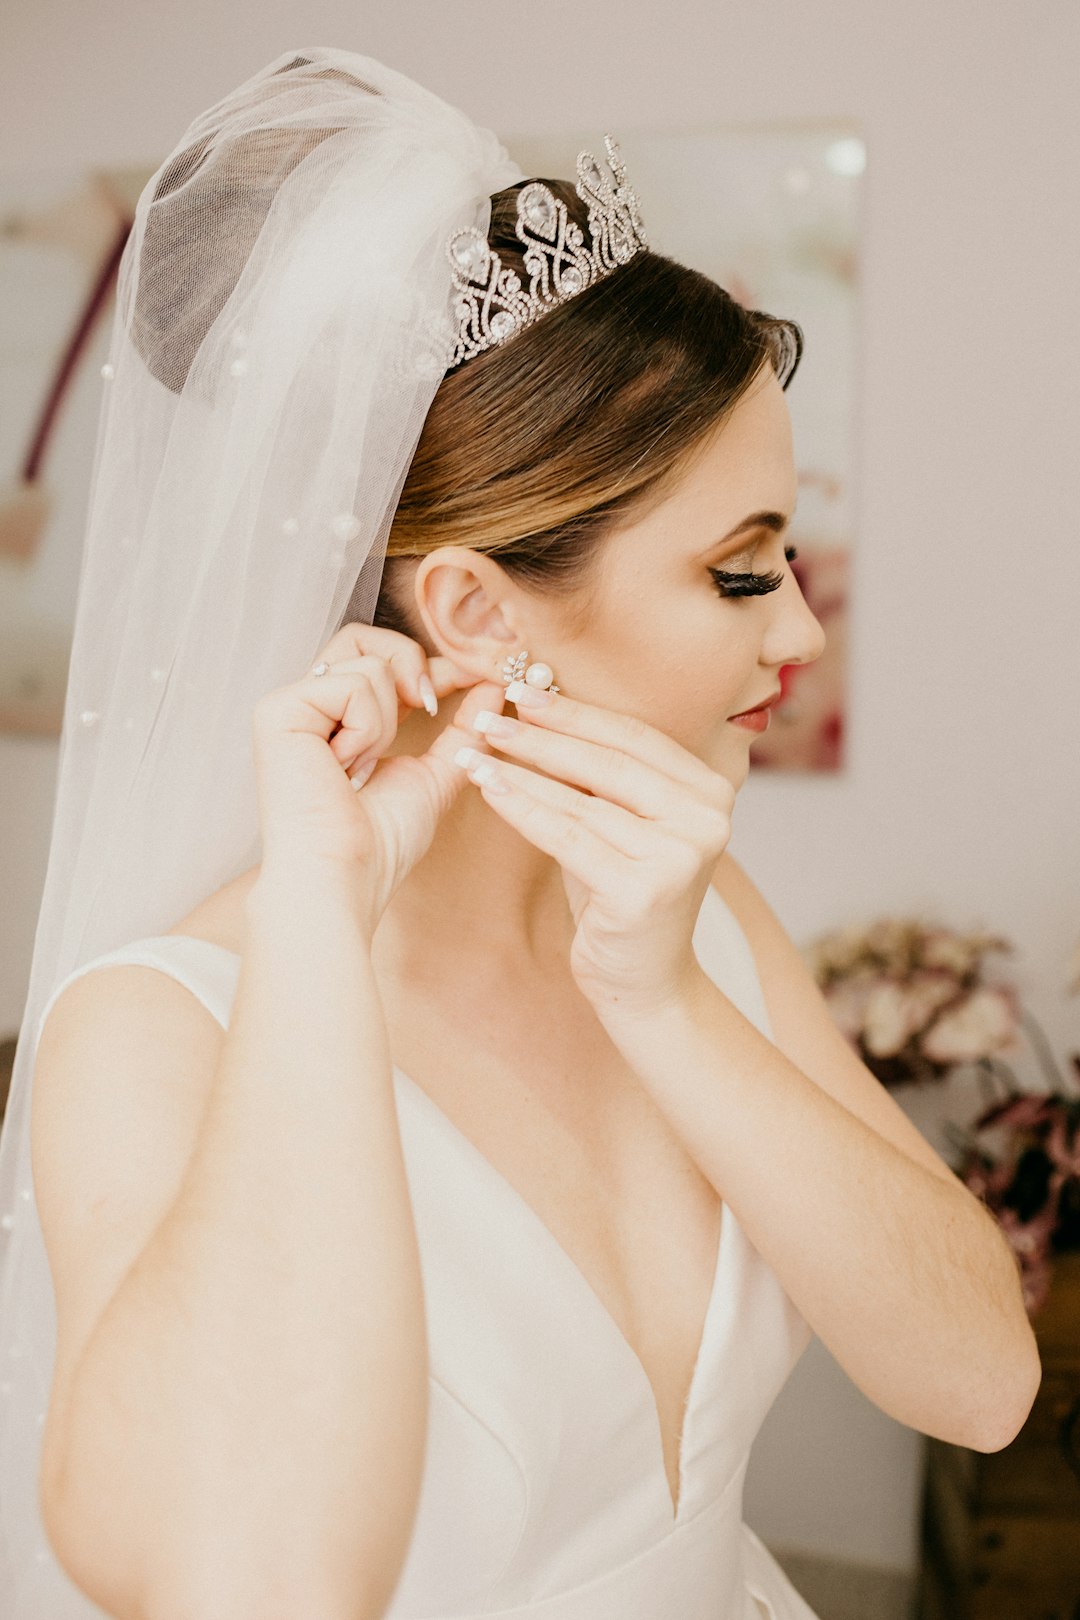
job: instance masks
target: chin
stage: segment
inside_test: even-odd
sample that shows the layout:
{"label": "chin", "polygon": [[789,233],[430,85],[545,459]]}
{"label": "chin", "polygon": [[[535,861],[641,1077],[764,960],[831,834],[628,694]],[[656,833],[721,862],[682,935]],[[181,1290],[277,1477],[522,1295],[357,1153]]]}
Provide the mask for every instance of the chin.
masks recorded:
{"label": "chin", "polygon": [[750,773],[750,758],[740,767],[727,774],[733,788],[736,794],[745,783]]}
{"label": "chin", "polygon": [[749,773],[752,757],[749,749],[726,750],[718,746],[701,757],[709,767],[725,777],[736,792],[744,784]]}

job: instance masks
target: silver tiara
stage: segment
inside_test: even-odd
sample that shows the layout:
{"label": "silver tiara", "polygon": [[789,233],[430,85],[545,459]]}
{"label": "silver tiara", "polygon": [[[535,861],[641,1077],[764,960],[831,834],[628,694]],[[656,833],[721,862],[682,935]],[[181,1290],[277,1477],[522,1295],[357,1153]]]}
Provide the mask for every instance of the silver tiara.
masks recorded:
{"label": "silver tiara", "polygon": [[504,341],[625,263],[648,244],[635,193],[628,184],[616,142],[606,133],[604,139],[612,180],[605,175],[595,157],[587,150],[578,155],[576,191],[587,205],[591,245],[586,247],[581,229],[569,219],[566,205],[539,181],[532,181],[518,193],[516,234],[525,247],[523,263],[531,278],[528,293],[516,272],[502,269],[500,257],[475,226],[457,230],[445,244],[458,296],[454,306],[459,328],[446,368]]}

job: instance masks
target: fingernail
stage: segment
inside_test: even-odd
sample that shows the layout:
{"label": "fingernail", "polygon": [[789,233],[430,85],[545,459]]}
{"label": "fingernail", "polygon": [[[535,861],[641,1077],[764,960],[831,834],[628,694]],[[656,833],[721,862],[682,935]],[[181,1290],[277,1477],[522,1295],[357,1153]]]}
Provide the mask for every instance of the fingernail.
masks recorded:
{"label": "fingernail", "polygon": [[379,762],[377,757],[366,765],[357,770],[350,778],[351,785],[354,791],[359,790],[368,780]]}
{"label": "fingernail", "polygon": [[475,784],[487,787],[489,791],[495,794],[506,794],[509,789],[496,764],[492,760],[485,759],[471,772],[471,778]]}
{"label": "fingernail", "polygon": [[472,728],[481,733],[495,737],[508,737],[521,730],[521,723],[515,719],[487,710],[479,710],[471,722]]}
{"label": "fingernail", "polygon": [[487,757],[477,750],[466,746],[459,749],[453,757],[453,762],[462,768],[469,769],[482,759]]}
{"label": "fingernail", "polygon": [[514,703],[528,707],[548,704],[552,699],[553,695],[550,691],[533,687],[520,680],[515,680],[509,684],[506,690],[506,697]]}
{"label": "fingernail", "polygon": [[418,685],[421,699],[428,713],[433,717],[437,715],[438,709],[437,698],[429,675],[425,672],[420,675]]}

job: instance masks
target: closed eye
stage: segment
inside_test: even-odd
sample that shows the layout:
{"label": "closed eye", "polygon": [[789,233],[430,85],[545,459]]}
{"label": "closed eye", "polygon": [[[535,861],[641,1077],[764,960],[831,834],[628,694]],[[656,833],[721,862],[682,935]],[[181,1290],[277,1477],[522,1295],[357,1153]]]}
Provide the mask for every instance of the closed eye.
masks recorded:
{"label": "closed eye", "polygon": [[[735,597],[767,594],[777,589],[783,583],[784,573],[776,570],[765,573],[741,572],[710,567],[709,571],[720,594],[725,597]],[[797,546],[790,545],[785,548],[785,559],[791,563],[798,555]]]}

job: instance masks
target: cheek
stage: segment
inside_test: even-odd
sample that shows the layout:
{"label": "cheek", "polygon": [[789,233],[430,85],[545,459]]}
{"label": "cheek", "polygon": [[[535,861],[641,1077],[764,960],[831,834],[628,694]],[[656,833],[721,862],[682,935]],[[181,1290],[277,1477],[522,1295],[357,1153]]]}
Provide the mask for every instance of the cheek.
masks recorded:
{"label": "cheek", "polygon": [[[739,740],[727,722],[727,716],[736,708],[747,687],[747,679],[733,680],[710,658],[694,658],[684,651],[677,661],[672,659],[662,668],[653,668],[645,682],[635,687],[633,710],[644,720],[680,743],[708,763],[717,750]],[[627,706],[632,701],[627,693]]]}
{"label": "cheek", "polygon": [[731,617],[717,610],[704,627],[685,622],[652,663],[649,696],[669,715],[681,731],[693,735],[712,732],[743,701],[748,690],[761,682],[753,680],[757,646],[741,625],[729,623]]}
{"label": "cheek", "polygon": [[633,591],[609,599],[604,615],[589,629],[588,656],[593,669],[590,685],[596,702],[632,712],[699,753],[715,749],[718,736],[729,730],[725,720],[752,686],[757,647],[748,626],[712,594],[712,586],[672,593],[669,602],[638,584]]}

